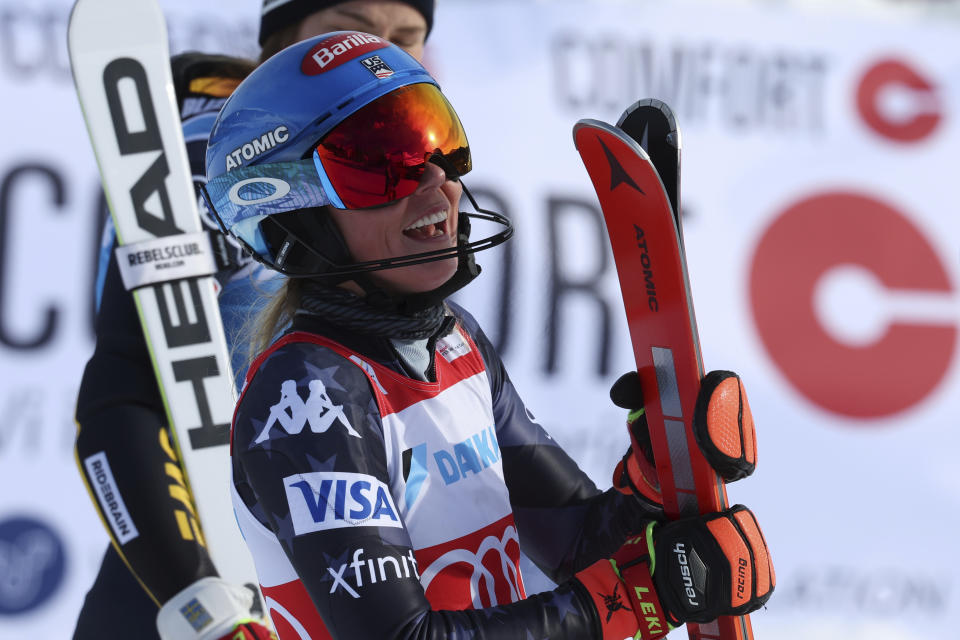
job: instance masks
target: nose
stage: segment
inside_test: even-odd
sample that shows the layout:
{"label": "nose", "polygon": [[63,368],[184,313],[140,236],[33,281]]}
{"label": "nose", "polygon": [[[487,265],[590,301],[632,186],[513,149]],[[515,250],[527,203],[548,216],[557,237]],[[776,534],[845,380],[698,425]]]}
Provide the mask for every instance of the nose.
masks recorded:
{"label": "nose", "polygon": [[421,178],[415,193],[418,194],[426,193],[442,186],[447,179],[445,171],[440,167],[432,162],[427,162],[425,168],[423,176]]}

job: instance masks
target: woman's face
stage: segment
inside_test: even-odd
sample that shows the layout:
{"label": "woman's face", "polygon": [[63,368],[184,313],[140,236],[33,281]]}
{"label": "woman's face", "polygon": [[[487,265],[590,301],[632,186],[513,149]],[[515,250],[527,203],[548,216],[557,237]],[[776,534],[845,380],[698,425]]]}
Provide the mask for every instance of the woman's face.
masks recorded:
{"label": "woman's face", "polygon": [[299,41],[331,31],[352,30],[365,32],[378,36],[395,44],[409,53],[419,61],[422,61],[425,40],[427,33],[427,25],[424,16],[409,4],[395,0],[349,0],[311,14],[302,21],[297,36]]}
{"label": "woman's face", "polygon": [[[354,260],[360,262],[398,257],[456,246],[459,202],[463,186],[457,181],[447,180],[444,171],[434,163],[427,163],[425,172],[415,192],[387,206],[373,209],[345,210],[330,208],[331,214],[342,234]],[[407,294],[425,292],[439,287],[455,273],[459,259],[455,257],[411,266],[374,271],[369,274],[380,286],[392,293]]]}

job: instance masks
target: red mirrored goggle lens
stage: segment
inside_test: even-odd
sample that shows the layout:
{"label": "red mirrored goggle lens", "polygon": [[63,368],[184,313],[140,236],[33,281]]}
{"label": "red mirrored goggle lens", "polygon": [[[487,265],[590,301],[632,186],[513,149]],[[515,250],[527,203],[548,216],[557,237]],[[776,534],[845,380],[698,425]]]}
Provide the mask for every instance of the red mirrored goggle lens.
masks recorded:
{"label": "red mirrored goggle lens", "polygon": [[348,117],[322,139],[316,149],[323,167],[335,191],[348,209],[355,209],[381,206],[412,194],[416,189],[430,158],[439,153],[444,159],[445,169],[452,169],[459,176],[469,172],[472,165],[466,134],[453,108],[434,85],[421,83],[400,88],[375,100]]}

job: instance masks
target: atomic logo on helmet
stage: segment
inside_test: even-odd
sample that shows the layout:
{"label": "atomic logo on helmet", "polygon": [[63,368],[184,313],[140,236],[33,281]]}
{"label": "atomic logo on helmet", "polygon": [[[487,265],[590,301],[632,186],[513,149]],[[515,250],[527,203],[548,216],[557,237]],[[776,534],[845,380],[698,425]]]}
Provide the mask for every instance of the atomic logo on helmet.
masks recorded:
{"label": "atomic logo on helmet", "polygon": [[226,166],[227,172],[243,164],[245,160],[248,161],[275,147],[284,143],[289,139],[289,131],[286,126],[281,125],[232,150],[226,157]]}

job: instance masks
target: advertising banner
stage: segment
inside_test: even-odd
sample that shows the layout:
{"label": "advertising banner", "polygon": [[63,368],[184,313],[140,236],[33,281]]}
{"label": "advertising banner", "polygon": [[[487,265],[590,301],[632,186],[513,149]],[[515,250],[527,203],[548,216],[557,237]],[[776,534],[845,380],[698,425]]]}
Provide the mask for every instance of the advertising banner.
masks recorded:
{"label": "advertising banner", "polygon": [[[683,132],[683,212],[685,241],[705,367],[737,371],[744,380],[757,425],[760,461],[755,476],[728,487],[730,499],[752,507],[764,528],[777,569],[778,588],[766,609],[752,616],[757,638],[901,640],[953,637],[960,599],[949,552],[960,521],[960,481],[955,471],[960,428],[960,220],[954,195],[960,90],[959,24],[884,19],[710,2],[440,1],[425,60],[462,118],[472,147],[474,170],[464,180],[483,205],[509,215],[517,228],[512,242],[477,256],[484,274],[456,299],[475,314],[504,357],[509,373],[531,412],[603,489],[627,444],[623,413],[607,398],[610,384],[633,365],[617,278],[594,192],[572,143],[572,126],[583,117],[613,122],[637,98],[656,97],[672,105]],[[96,262],[101,230],[102,191],[69,74],[65,38],[70,2],[0,2],[0,88],[4,143],[0,149],[0,570],[0,637],[68,637],[107,541],[73,459],[73,407],[84,364],[92,351]],[[258,3],[166,1],[172,47],[254,56]],[[550,586],[531,571],[527,591]]]}

